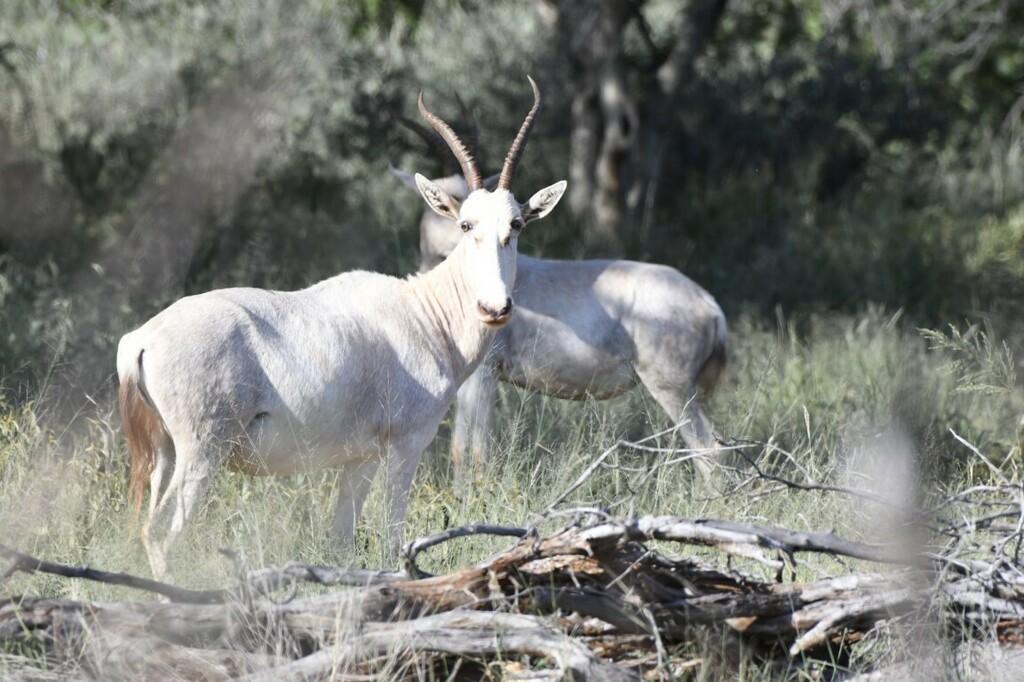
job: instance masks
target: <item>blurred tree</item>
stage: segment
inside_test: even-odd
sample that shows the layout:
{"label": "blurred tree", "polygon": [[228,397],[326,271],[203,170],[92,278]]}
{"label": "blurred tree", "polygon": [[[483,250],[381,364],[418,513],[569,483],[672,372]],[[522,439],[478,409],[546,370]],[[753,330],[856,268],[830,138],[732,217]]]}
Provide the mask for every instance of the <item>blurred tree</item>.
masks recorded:
{"label": "blurred tree", "polygon": [[[670,35],[657,38],[644,12],[648,0],[538,0],[540,12],[556,30],[561,50],[574,69],[573,87],[569,204],[585,225],[584,240],[588,254],[621,255],[624,250],[623,223],[644,206],[652,204],[665,152],[669,146],[675,110],[679,107],[682,91],[692,77],[695,62],[716,32],[727,0],[689,0],[679,8],[680,19],[671,23],[676,27]],[[636,30],[645,50],[639,54],[626,52],[631,29]]]}
{"label": "blurred tree", "polygon": [[377,29],[390,30],[399,21],[404,21],[414,26],[419,21],[427,0],[360,0],[352,4],[355,11],[350,24],[350,28],[354,35],[361,36],[370,30]]}
{"label": "blurred tree", "polygon": [[387,162],[430,173],[421,145],[392,124],[389,107],[413,114],[420,89],[443,116],[457,115],[453,92],[461,94],[480,121],[483,164],[494,171],[526,109],[528,72],[543,88],[546,106],[517,179],[517,192],[569,177],[571,207],[525,235],[524,250],[552,257],[621,253],[678,266],[706,286],[728,310],[861,308],[868,300],[905,308],[919,323],[996,305],[1024,289],[1019,268],[1024,191],[1024,4],[1002,0],[963,2],[847,0],[397,0],[260,0],[255,3],[147,0],[4,0],[0,10],[0,377],[13,367],[43,368],[59,353],[68,368],[93,374],[83,387],[107,377],[118,335],[181,294],[240,284],[292,289],[352,267],[406,273],[416,261],[416,218],[421,205],[386,173]]}

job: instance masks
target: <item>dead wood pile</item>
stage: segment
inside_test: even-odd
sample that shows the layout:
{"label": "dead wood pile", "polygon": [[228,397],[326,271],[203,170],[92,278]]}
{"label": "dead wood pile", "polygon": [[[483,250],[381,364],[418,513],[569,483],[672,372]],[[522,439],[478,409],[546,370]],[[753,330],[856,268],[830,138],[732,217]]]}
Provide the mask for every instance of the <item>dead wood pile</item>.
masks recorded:
{"label": "dead wood pile", "polygon": [[[927,550],[876,546],[847,541],[830,532],[810,533],[727,521],[658,516],[618,519],[597,510],[575,510],[564,527],[545,535],[519,528],[467,526],[411,542],[406,549],[407,570],[393,573],[294,564],[244,573],[236,587],[218,591],[190,591],[131,576],[51,564],[2,546],[0,553],[11,562],[6,574],[39,571],[136,587],[162,595],[166,601],[95,603],[27,596],[0,598],[0,652],[40,652],[56,669],[106,679],[296,680],[319,679],[535,679],[625,680],[679,677],[702,661],[671,654],[697,631],[713,632],[759,658],[793,662],[842,660],[844,653],[898,619],[927,612],[960,636],[1020,643],[1024,634],[1024,578],[1019,557],[1022,524],[1020,487],[1005,486],[970,490],[962,497],[983,513],[944,524],[923,520],[946,541]],[[422,574],[416,561],[427,548],[474,533],[519,536],[514,544],[479,564],[436,577]],[[795,581],[796,557],[806,552],[848,557],[874,568],[811,581]],[[740,557],[771,567],[775,580],[758,580],[732,566]],[[695,545],[706,549],[680,556],[675,554]]]}

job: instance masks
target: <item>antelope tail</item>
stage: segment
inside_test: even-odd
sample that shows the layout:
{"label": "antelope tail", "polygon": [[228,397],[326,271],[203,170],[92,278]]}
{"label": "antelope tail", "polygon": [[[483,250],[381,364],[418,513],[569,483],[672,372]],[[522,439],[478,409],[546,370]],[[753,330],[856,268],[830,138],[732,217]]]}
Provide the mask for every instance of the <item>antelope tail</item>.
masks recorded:
{"label": "antelope tail", "polygon": [[130,459],[129,499],[133,509],[133,521],[137,520],[142,504],[146,484],[155,466],[157,446],[160,438],[165,432],[161,418],[145,393],[141,381],[141,366],[143,351],[139,350],[130,357],[126,363],[118,362],[118,371],[120,383],[119,396],[119,409],[129,449]]}
{"label": "antelope tail", "polygon": [[711,352],[701,368],[698,377],[698,383],[702,391],[706,394],[712,393],[719,383],[724,375],[727,362],[726,342],[727,338],[727,328],[724,316],[720,311],[716,319],[713,344]]}

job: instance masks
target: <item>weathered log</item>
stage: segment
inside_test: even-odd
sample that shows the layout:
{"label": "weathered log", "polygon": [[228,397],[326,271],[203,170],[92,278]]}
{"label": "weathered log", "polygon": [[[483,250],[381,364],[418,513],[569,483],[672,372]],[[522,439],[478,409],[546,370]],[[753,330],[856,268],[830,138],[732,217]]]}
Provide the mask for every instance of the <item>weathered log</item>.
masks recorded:
{"label": "weathered log", "polygon": [[[1024,630],[1024,577],[1005,557],[983,559],[954,553],[909,555],[894,548],[851,542],[830,533],[803,532],[735,522],[654,516],[618,521],[600,513],[584,512],[569,526],[543,537],[528,529],[482,526],[455,529],[408,544],[409,573],[383,573],[294,564],[248,572],[235,587],[223,590],[181,591],[130,576],[52,564],[9,550],[14,570],[47,572],[149,590],[181,602],[86,603],[30,597],[0,601],[0,644],[23,643],[41,647],[54,660],[76,662],[103,678],[298,679],[339,674],[339,679],[373,673],[383,660],[453,661],[464,656],[484,660],[520,655],[528,660],[545,659],[557,674],[583,679],[636,679],[639,669],[664,664],[664,644],[684,641],[696,627],[718,627],[763,656],[786,659],[810,657],[859,642],[881,622],[932,604],[970,635],[993,631],[1004,641],[1019,641]],[[729,555],[751,556],[781,565],[771,552],[793,565],[799,553],[813,552],[905,566],[886,573],[862,573],[806,582],[771,582],[689,557],[664,557],[644,544],[648,539],[715,548]],[[479,564],[438,576],[417,578],[416,558],[423,550],[454,538],[483,533],[517,536],[521,540]],[[336,589],[277,602],[264,596],[305,582]],[[624,640],[649,652],[638,658],[622,650]],[[601,660],[592,650],[620,653],[610,661]],[[565,633],[587,634],[586,645]]]}
{"label": "weathered log", "polygon": [[351,665],[368,659],[408,651],[420,654],[427,652],[461,657],[470,656],[491,656],[512,652],[545,658],[553,662],[558,668],[556,679],[570,678],[580,680],[636,680],[640,677],[625,669],[603,661],[586,647],[552,628],[536,617],[503,613],[449,612],[402,622],[367,624],[354,635],[340,638],[329,647],[297,661],[244,678],[249,682],[272,682],[280,680],[301,680],[324,675],[341,664]]}

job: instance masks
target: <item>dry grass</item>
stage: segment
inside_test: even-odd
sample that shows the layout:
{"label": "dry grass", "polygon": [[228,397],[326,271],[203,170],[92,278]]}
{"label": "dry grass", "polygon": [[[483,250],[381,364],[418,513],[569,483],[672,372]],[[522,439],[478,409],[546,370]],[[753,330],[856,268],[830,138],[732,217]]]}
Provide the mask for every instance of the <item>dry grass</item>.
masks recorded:
{"label": "dry grass", "polygon": [[[856,317],[819,317],[767,327],[745,318],[733,325],[729,379],[710,407],[718,429],[728,436],[761,442],[728,455],[723,462],[745,473],[753,466],[799,480],[864,488],[897,502],[913,502],[992,478],[993,474],[977,455],[950,435],[950,427],[979,449],[1003,475],[1019,481],[1019,426],[1005,415],[1021,414],[1024,397],[1014,381],[981,393],[957,389],[964,373],[994,370],[1003,342],[986,336],[977,344],[936,343],[877,310]],[[3,406],[0,424],[0,542],[52,561],[148,576],[148,566],[126,501],[127,459],[113,405],[99,405],[70,432],[48,421],[45,395],[35,402]],[[571,403],[503,389],[495,456],[487,466],[466,476],[454,477],[445,459],[443,433],[418,473],[408,514],[407,538],[474,521],[526,526],[602,452],[620,440],[644,438],[668,425],[651,399],[641,391],[612,401]],[[371,492],[353,556],[337,557],[328,539],[336,480],[331,472],[284,478],[249,478],[223,471],[176,553],[177,574],[183,586],[210,587],[229,585],[235,570],[217,549],[235,549],[249,567],[298,561],[371,567],[380,565],[383,499],[379,484]],[[694,482],[688,463],[667,464],[672,456],[621,449],[565,502],[565,506],[600,506],[625,514],[631,504],[637,512],[732,519],[812,530],[833,529],[852,540],[890,540],[899,529],[888,508],[829,493],[778,489],[765,483],[724,496],[707,496]],[[116,587],[43,576],[15,576],[4,583],[3,593],[44,595],[85,600],[132,599],[140,596]],[[740,679],[783,679],[798,674],[758,666],[742,658],[725,663],[721,640],[708,633],[681,647],[679,660],[701,656],[721,663],[706,668]],[[423,558],[423,569],[441,572],[476,562],[508,543],[501,539],[475,538],[446,543]],[[930,634],[926,627],[910,635],[888,632],[861,649],[861,662],[886,660]],[[801,563],[798,577],[810,579],[858,568],[821,558]],[[649,443],[667,447],[679,444],[668,434]],[[1013,339],[1008,339],[1009,367],[1014,368]]]}

